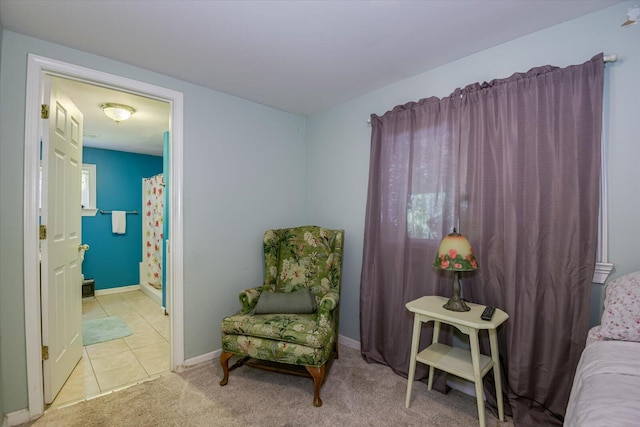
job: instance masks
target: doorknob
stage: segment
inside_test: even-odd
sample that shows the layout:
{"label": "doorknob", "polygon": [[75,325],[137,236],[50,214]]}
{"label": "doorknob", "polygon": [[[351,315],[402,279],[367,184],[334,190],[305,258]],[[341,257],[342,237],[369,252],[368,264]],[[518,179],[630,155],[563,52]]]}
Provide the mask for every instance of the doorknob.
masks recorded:
{"label": "doorknob", "polygon": [[87,244],[80,244],[82,245],[78,245],[78,251],[86,251],[90,249],[90,246]]}

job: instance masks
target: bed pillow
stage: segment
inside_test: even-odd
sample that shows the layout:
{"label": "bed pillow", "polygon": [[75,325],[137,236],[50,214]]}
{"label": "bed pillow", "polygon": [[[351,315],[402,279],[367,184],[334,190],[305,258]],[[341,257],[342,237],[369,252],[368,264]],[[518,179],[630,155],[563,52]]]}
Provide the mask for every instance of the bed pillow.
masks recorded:
{"label": "bed pillow", "polygon": [[308,314],[316,311],[316,303],[315,298],[310,289],[306,288],[292,292],[285,292],[279,293],[268,291],[264,291],[260,296],[255,309],[255,314]]}
{"label": "bed pillow", "polygon": [[614,280],[609,284],[606,291],[605,306],[601,321],[601,331],[603,338],[614,340],[633,341],[640,342],[640,272],[636,272],[624,276]]}

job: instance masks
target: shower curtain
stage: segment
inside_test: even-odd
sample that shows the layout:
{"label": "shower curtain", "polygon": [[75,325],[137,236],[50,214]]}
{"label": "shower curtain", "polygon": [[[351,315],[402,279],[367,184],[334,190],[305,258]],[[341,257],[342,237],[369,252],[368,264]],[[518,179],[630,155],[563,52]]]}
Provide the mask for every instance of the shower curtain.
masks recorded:
{"label": "shower curtain", "polygon": [[144,258],[147,265],[147,272],[146,276],[147,283],[157,289],[162,289],[163,238],[164,208],[164,179],[163,174],[159,174],[150,178],[143,178],[143,207],[144,211],[143,222],[143,236]]}

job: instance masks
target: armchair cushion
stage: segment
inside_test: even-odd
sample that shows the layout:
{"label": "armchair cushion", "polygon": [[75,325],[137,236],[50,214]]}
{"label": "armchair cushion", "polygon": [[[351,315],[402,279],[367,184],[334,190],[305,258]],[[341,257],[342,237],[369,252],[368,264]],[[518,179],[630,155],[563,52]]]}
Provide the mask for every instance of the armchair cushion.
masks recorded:
{"label": "armchair cushion", "polygon": [[268,291],[262,292],[255,308],[255,314],[309,314],[315,312],[317,307],[314,295],[311,293],[310,289],[305,288],[297,291],[286,293],[279,293]]}
{"label": "armchair cushion", "polygon": [[266,314],[262,315],[254,314],[237,314],[223,319],[222,326],[223,335],[232,334],[266,338],[294,343],[312,347],[319,348],[329,343],[333,331],[331,328],[319,327],[316,314]]}
{"label": "armchair cushion", "polygon": [[326,346],[318,348],[303,344],[286,341],[250,336],[230,334],[223,334],[222,343],[225,350],[236,354],[245,355],[253,358],[295,365],[314,366],[321,366],[326,362],[332,353],[335,340],[332,335]]}

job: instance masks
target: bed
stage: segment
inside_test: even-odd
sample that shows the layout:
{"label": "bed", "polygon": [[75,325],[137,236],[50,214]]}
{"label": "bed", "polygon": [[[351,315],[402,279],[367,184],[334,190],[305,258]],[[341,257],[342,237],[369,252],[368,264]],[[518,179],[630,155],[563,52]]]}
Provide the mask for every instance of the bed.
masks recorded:
{"label": "bed", "polygon": [[607,288],[604,310],[600,325],[590,330],[586,345],[577,368],[566,412],[564,425],[569,427],[612,426],[640,426],[640,272],[636,272],[612,281]]}

